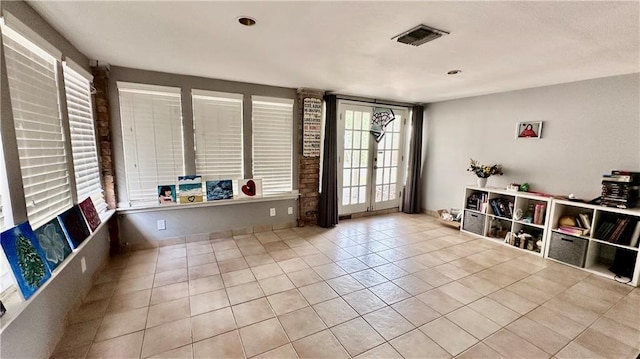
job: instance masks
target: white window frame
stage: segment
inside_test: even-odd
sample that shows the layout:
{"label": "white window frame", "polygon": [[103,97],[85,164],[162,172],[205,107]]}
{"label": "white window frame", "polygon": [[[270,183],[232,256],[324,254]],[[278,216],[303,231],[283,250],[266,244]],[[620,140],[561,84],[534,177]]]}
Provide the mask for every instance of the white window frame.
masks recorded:
{"label": "white window frame", "polygon": [[293,142],[294,134],[293,130],[294,100],[290,99],[259,96],[252,96],[252,141],[253,159],[252,163],[253,177],[262,180],[263,195],[273,195],[293,192]]}
{"label": "white window frame", "polygon": [[244,160],[243,99],[244,95],[192,89],[193,123],[196,173],[206,180],[235,180],[244,178]]}
{"label": "white window frame", "polygon": [[[133,207],[157,204],[157,186],[161,185],[176,184],[178,176],[185,175],[185,169],[181,93],[181,88],[124,82],[117,82],[120,102],[120,114],[128,205]],[[150,108],[146,109],[140,103],[144,103]],[[140,165],[141,161],[145,161],[144,165]],[[160,167],[161,163],[169,163]]]}
{"label": "white window frame", "polygon": [[81,202],[90,196],[98,214],[107,211],[107,205],[104,199],[95,129],[95,120],[91,92],[93,76],[71,61],[67,59],[63,64],[63,68],[68,117],[70,130],[71,148],[74,170],[77,201]]}
{"label": "white window frame", "polygon": [[[6,67],[9,83],[16,135],[21,172],[28,218],[32,227],[36,228],[65,210],[72,205],[71,186],[69,175],[69,163],[67,159],[67,142],[61,112],[59,68],[60,58],[50,54],[28,39],[1,23]],[[45,145],[44,149],[58,152],[53,157],[49,154],[46,158],[41,149]],[[19,56],[28,56],[30,60],[9,64],[15,61],[20,61]],[[25,146],[29,142],[40,141],[37,145]],[[24,79],[17,78],[15,74],[24,74]],[[16,45],[7,45],[7,39],[12,42]],[[16,52],[21,54],[12,57]],[[33,137],[27,136],[30,131]],[[34,180],[42,177],[46,179]]]}

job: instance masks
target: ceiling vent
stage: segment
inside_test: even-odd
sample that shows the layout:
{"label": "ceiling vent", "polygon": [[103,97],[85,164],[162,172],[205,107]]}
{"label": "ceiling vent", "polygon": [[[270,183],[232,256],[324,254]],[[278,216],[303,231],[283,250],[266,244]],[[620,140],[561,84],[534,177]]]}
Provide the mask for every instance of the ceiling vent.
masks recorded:
{"label": "ceiling vent", "polygon": [[436,29],[425,25],[420,25],[415,27],[392,38],[392,39],[397,39],[398,42],[415,46],[419,46],[423,44],[436,39],[444,35],[448,35],[450,33],[445,31]]}

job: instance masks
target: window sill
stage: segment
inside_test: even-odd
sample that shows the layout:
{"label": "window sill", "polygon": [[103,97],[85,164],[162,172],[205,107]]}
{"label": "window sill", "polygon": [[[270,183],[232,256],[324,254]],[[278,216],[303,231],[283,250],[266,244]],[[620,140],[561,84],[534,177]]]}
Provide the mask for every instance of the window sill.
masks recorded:
{"label": "window sill", "polygon": [[0,318],[0,334],[17,318],[30,303],[48,288],[56,279],[57,275],[75,260],[77,256],[81,256],[84,248],[94,237],[96,233],[102,231],[107,222],[114,214],[116,210],[108,210],[100,214],[101,223],[96,230],[92,233],[81,243],[79,247],[70,254],[51,274],[51,278],[38,289],[28,300],[24,300],[18,290],[15,284],[6,290],[0,298],[5,306],[7,310],[4,316]]}
{"label": "window sill", "polygon": [[265,202],[285,200],[295,199],[297,200],[300,195],[296,190],[296,192],[283,194],[264,196],[257,198],[237,198],[226,200],[219,200],[188,204],[154,205],[141,206],[125,207],[117,208],[117,212],[122,214],[162,211],[195,208],[211,207],[233,205],[241,204]]}

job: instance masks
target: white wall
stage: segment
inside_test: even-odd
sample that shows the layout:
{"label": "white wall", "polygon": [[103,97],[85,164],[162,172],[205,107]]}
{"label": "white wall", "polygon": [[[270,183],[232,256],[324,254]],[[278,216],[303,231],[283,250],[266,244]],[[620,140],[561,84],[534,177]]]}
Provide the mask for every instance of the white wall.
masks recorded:
{"label": "white wall", "polygon": [[[425,111],[425,139],[426,152],[423,174],[423,208],[429,210],[445,208],[461,208],[464,200],[463,187],[475,183],[476,177],[467,170],[470,157],[484,164],[500,163],[504,166],[505,176],[490,177],[488,186],[505,186],[510,183],[530,183],[532,191],[566,195],[573,193],[578,197],[590,200],[599,195],[601,175],[615,169],[640,170],[640,73],[469,98],[429,104]],[[542,139],[515,139],[516,122],[543,121]]]}

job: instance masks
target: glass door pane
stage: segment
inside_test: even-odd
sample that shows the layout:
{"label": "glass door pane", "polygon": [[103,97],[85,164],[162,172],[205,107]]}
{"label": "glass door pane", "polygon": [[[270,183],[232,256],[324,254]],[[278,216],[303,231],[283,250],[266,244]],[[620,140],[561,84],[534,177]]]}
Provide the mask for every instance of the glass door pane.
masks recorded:
{"label": "glass door pane", "polygon": [[340,122],[338,130],[339,138],[341,137],[342,147],[339,143],[340,176],[339,183],[342,187],[340,199],[340,214],[346,214],[366,211],[369,205],[370,181],[371,174],[370,147],[371,142],[369,133],[372,111],[370,107],[349,105],[341,105],[340,110]]}
{"label": "glass door pane", "polygon": [[377,144],[375,151],[374,164],[375,172],[374,203],[373,208],[376,210],[385,209],[399,206],[400,192],[402,187],[400,183],[401,179],[400,173],[402,158],[403,143],[402,143],[405,119],[407,118],[408,114],[406,110],[394,110],[395,119],[387,125],[384,136]]}

